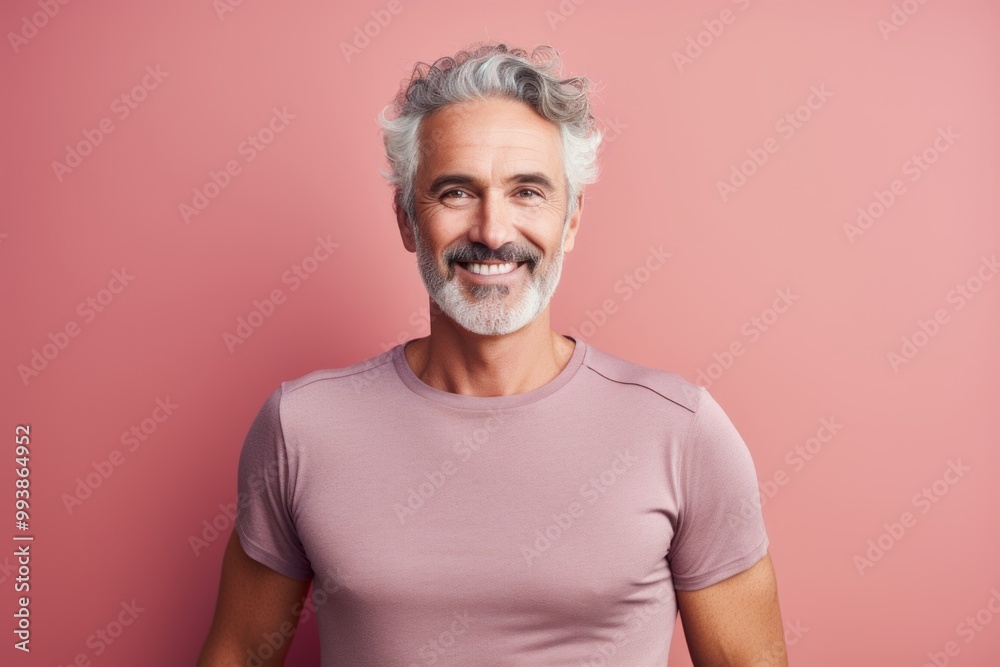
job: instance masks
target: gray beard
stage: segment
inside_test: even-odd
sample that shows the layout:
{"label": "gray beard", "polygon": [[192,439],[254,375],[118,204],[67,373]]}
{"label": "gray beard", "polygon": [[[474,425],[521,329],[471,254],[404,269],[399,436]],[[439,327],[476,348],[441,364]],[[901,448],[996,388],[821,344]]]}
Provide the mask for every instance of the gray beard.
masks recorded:
{"label": "gray beard", "polygon": [[511,304],[509,300],[511,285],[463,285],[452,270],[450,279],[440,274],[437,260],[422,243],[415,225],[412,225],[417,248],[418,267],[429,296],[448,317],[467,330],[482,335],[503,335],[515,332],[531,322],[547,307],[560,279],[564,255],[564,247],[568,229],[567,218],[558,250],[541,272],[529,273],[522,288],[522,292]]}

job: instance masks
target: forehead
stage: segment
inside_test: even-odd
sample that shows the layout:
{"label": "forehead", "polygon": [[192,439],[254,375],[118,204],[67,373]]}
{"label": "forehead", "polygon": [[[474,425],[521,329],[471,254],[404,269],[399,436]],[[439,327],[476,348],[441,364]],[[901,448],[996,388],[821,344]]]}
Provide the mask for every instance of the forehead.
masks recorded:
{"label": "forehead", "polygon": [[562,172],[562,141],[558,126],[544,118],[526,103],[508,99],[491,98],[450,104],[428,115],[420,125],[421,156],[420,171],[426,176],[437,170],[458,168],[473,171],[484,169],[528,169]]}

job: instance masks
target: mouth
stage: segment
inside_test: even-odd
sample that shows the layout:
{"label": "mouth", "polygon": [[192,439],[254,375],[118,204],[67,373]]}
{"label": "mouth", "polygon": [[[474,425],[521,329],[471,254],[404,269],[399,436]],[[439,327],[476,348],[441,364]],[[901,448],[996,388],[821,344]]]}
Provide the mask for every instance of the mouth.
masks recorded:
{"label": "mouth", "polygon": [[473,276],[478,280],[491,280],[500,281],[508,279],[513,274],[520,273],[520,269],[527,264],[527,260],[520,262],[456,262],[456,266],[460,267],[463,273]]}
{"label": "mouth", "polygon": [[497,275],[510,273],[527,262],[456,262],[458,264],[471,273],[479,275]]}

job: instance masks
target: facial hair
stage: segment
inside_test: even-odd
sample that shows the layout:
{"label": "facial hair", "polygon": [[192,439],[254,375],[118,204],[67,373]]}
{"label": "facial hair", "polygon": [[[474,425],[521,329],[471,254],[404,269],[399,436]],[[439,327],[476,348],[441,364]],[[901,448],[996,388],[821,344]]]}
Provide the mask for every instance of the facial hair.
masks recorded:
{"label": "facial hair", "polygon": [[[482,335],[504,335],[515,332],[531,322],[547,307],[561,277],[565,243],[569,228],[567,216],[559,246],[550,261],[543,266],[539,263],[543,255],[533,246],[506,244],[495,250],[478,243],[454,248],[444,253],[443,259],[448,268],[447,277],[440,274],[438,261],[421,240],[416,225],[413,225],[419,271],[430,297],[448,317],[467,330]],[[504,284],[470,285],[455,277],[455,265],[456,261],[527,261],[527,277],[519,284],[510,285]],[[511,287],[517,292],[511,296]]]}

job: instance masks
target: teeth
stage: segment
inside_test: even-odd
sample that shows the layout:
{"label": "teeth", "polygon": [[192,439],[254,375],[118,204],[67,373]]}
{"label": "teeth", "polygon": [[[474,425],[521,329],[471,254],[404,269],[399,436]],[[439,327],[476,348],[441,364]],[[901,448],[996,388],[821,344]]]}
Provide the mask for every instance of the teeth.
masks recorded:
{"label": "teeth", "polygon": [[511,262],[497,264],[488,264],[470,263],[466,266],[470,272],[482,275],[488,275],[505,274],[514,270],[518,264]]}

